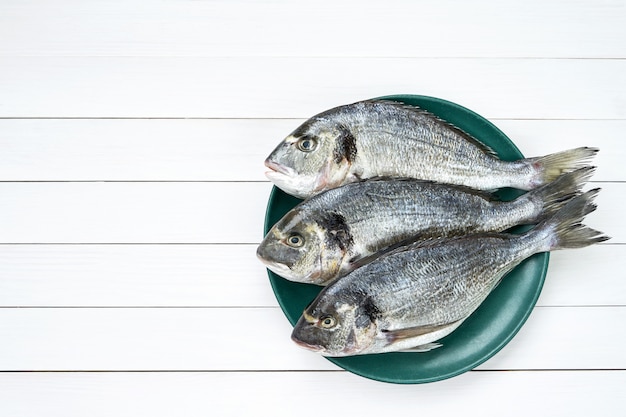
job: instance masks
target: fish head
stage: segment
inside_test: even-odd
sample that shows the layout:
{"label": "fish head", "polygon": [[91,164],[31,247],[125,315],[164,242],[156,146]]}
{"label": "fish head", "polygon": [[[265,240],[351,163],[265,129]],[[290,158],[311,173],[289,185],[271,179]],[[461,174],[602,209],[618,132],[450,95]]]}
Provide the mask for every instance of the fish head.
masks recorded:
{"label": "fish head", "polygon": [[289,212],[271,228],[257,249],[257,257],[272,271],[286,279],[298,282],[320,285],[325,285],[339,274],[347,252],[347,246],[340,244],[342,236],[337,236],[337,231],[327,229],[327,222],[323,221],[296,208]]}
{"label": "fish head", "polygon": [[349,171],[356,154],[356,140],[350,131],[343,125],[326,118],[315,117],[307,121],[283,140],[265,160],[266,167],[270,169],[265,175],[278,187],[290,194],[300,198],[306,198],[328,189],[337,187],[348,181],[352,181]]}
{"label": "fish head", "polygon": [[325,356],[338,357],[367,353],[367,349],[374,344],[376,335],[376,319],[370,316],[366,309],[350,301],[338,299],[332,296],[328,297],[323,290],[315,301],[305,310],[293,329],[291,337],[294,342],[300,346]]}

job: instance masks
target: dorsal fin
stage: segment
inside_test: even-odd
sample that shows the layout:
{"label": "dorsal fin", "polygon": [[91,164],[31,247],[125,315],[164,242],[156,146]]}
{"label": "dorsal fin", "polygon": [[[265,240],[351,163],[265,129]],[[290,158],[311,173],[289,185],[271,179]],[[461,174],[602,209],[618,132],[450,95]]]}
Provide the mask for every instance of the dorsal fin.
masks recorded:
{"label": "dorsal fin", "polygon": [[489,237],[501,239],[510,239],[519,238],[519,235],[502,232],[481,232],[473,234],[443,237],[437,237],[423,238],[419,235],[413,236],[399,242],[369,255],[357,258],[351,260],[351,269],[354,270],[369,263],[378,258],[390,256],[399,253],[435,246],[446,243],[468,239],[479,238],[487,238]]}
{"label": "dorsal fin", "polygon": [[365,100],[372,103],[380,103],[394,106],[398,108],[431,118],[441,124],[452,130],[456,133],[461,136],[469,142],[475,145],[485,153],[492,156],[497,157],[497,153],[491,148],[457,126],[422,108],[418,106],[408,104],[388,99],[370,99],[372,100]]}
{"label": "dorsal fin", "polygon": [[412,178],[381,176],[374,177],[363,179],[354,183],[394,181],[399,181],[412,182],[416,184],[433,184],[456,189],[474,195],[479,196],[488,201],[498,201],[502,200],[496,195],[486,190],[479,190],[463,185],[442,183],[430,180]]}
{"label": "dorsal fin", "polygon": [[421,248],[439,244],[445,241],[449,241],[456,238],[454,237],[449,237],[445,238],[441,237],[423,239],[420,235],[416,235],[389,246],[374,253],[358,258],[351,260],[351,266],[353,270],[373,261],[374,260],[383,256],[388,256],[397,253]]}

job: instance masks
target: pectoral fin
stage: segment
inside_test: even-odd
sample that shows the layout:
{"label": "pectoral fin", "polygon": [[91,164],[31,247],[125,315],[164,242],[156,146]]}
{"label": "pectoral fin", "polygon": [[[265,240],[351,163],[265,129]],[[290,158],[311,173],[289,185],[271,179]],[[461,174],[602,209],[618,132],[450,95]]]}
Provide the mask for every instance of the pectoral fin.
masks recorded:
{"label": "pectoral fin", "polygon": [[403,352],[416,352],[420,353],[427,352],[440,347],[443,345],[439,343],[430,342],[432,343],[428,343],[410,348],[402,350],[400,351]]}
{"label": "pectoral fin", "polygon": [[414,338],[442,330],[446,328],[456,324],[457,322],[452,323],[447,323],[439,325],[431,325],[419,326],[395,330],[382,330],[385,334],[386,338],[389,343],[393,343],[408,339]]}
{"label": "pectoral fin", "polygon": [[394,345],[401,350],[405,351],[424,352],[442,346],[437,343],[433,343],[454,331],[465,319],[461,319],[453,322],[435,325],[426,325],[394,330],[382,330],[389,346]]}

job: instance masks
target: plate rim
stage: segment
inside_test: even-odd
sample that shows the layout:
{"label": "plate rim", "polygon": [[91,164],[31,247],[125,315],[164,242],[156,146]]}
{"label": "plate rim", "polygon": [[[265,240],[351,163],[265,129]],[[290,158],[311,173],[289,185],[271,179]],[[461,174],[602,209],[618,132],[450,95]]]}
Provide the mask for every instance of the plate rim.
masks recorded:
{"label": "plate rim", "polygon": [[[478,358],[461,367],[451,371],[425,378],[399,379],[364,371],[349,364],[342,363],[342,358],[321,356],[342,369],[365,378],[381,382],[397,384],[418,384],[429,383],[448,379],[470,371],[493,357],[511,341],[525,324],[535,307],[544,285],[549,263],[550,255],[549,251],[533,255],[526,259],[535,258],[535,261],[540,261],[538,267],[540,271],[536,287],[527,295],[531,296],[530,302],[517,322],[496,345]],[[507,146],[510,146],[518,158],[524,158],[523,154],[511,139],[495,125],[479,114],[459,104],[437,97],[423,95],[403,94],[397,94],[378,97],[369,100],[386,100],[404,102],[408,100],[418,100],[431,102],[453,108],[470,116],[476,121],[484,125],[495,132],[507,141]],[[266,268],[272,290],[281,310],[293,328],[297,318],[293,319],[284,304],[276,284],[283,278]],[[263,237],[275,223],[271,223],[271,209],[277,194],[283,192],[273,184],[266,208],[263,229]],[[391,354],[408,354],[405,352],[394,352]],[[520,268],[518,264],[514,269]],[[303,285],[313,285],[311,284],[299,284]],[[472,316],[474,312],[468,318]]]}

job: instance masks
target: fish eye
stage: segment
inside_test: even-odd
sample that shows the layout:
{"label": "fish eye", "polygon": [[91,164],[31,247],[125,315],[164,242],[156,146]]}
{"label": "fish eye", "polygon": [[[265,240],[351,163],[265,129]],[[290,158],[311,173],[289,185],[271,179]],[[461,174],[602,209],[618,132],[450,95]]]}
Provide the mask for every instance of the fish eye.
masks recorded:
{"label": "fish eye", "polygon": [[320,323],[322,327],[328,329],[333,327],[337,324],[335,318],[329,315],[327,315],[320,318]]}
{"label": "fish eye", "polygon": [[317,140],[310,137],[304,137],[300,139],[299,139],[297,143],[297,146],[300,151],[305,152],[311,152],[317,148]]}
{"label": "fish eye", "polygon": [[301,247],[304,245],[304,239],[300,234],[296,233],[292,233],[287,239],[287,243],[288,245],[296,248]]}

